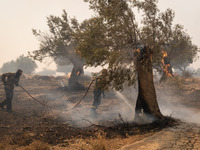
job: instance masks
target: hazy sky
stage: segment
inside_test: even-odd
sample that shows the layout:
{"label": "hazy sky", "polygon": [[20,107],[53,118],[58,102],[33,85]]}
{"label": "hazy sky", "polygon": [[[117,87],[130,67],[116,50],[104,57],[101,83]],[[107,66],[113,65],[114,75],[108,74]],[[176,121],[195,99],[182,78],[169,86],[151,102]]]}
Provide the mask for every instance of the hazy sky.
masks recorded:
{"label": "hazy sky", "polygon": [[[8,61],[15,60],[19,56],[23,54],[26,55],[28,51],[31,51],[39,48],[39,43],[32,33],[32,29],[39,29],[43,31],[47,31],[48,29],[46,23],[46,17],[50,15],[55,15],[59,16],[62,14],[62,10],[65,9],[70,17],[75,17],[81,21],[85,19],[90,17],[92,14],[91,10],[88,9],[88,4],[83,2],[83,0],[0,0],[0,48],[0,68],[3,63]],[[194,44],[198,45],[200,48],[200,0],[159,0],[159,9],[164,10],[167,8],[172,8],[175,12],[175,23],[182,24],[193,39]],[[195,68],[199,68],[200,61],[195,63]]]}

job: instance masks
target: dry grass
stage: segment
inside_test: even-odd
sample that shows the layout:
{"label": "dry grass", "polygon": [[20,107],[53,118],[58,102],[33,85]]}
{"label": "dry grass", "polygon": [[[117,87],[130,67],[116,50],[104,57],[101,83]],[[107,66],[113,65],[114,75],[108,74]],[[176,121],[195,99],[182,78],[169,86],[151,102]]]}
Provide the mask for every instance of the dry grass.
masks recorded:
{"label": "dry grass", "polygon": [[12,145],[7,142],[4,142],[6,141],[0,143],[0,150],[50,150],[50,145],[46,143],[40,142],[42,141],[35,141],[37,140],[33,141],[30,145],[26,146],[22,146]]}
{"label": "dry grass", "polygon": [[109,150],[106,147],[106,134],[102,132],[97,132],[99,133],[96,133],[95,137],[91,137],[87,139],[77,139],[77,140],[72,142],[72,141],[70,142],[69,140],[70,145],[69,143],[69,149],[72,150]]}
{"label": "dry grass", "polygon": [[50,150],[50,145],[46,143],[44,143],[40,141],[34,140],[36,141],[34,141],[28,146],[22,147],[17,150]]}
{"label": "dry grass", "polygon": [[87,139],[79,138],[81,139],[74,139],[68,140],[66,141],[70,144],[68,146],[64,146],[60,145],[60,146],[58,145],[53,147],[54,150],[64,150],[68,149],[73,150],[114,150],[118,149],[127,144],[130,144],[142,139],[146,137],[150,136],[154,134],[153,132],[146,133],[141,135],[130,136],[126,135],[128,136],[125,138],[118,136],[120,137],[111,138],[111,139],[106,137],[106,133],[102,132],[97,132],[99,133],[95,133],[95,135]]}
{"label": "dry grass", "polygon": [[11,137],[10,139],[7,135],[4,139],[4,141],[3,139],[0,143],[0,150],[16,150],[17,146],[15,145],[13,145],[13,141],[11,139]]}

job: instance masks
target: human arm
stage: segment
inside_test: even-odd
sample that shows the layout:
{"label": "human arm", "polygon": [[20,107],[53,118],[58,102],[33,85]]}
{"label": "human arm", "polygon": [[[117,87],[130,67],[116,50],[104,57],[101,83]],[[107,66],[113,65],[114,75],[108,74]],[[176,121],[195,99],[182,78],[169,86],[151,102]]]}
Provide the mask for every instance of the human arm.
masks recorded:
{"label": "human arm", "polygon": [[6,74],[2,74],[1,81],[5,84],[6,84],[8,75],[8,73],[4,73]]}
{"label": "human arm", "polygon": [[16,85],[14,86],[19,86],[19,79],[21,78],[17,78],[14,83]]}

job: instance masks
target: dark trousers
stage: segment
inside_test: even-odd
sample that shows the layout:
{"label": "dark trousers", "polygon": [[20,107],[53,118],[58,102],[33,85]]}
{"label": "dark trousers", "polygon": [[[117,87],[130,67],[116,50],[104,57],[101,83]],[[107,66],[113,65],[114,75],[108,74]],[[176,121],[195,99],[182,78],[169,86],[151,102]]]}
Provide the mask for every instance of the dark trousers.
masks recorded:
{"label": "dark trousers", "polygon": [[94,98],[93,105],[96,109],[101,103],[101,89],[96,89],[98,90],[94,90],[93,95],[94,93]]}
{"label": "dark trousers", "polygon": [[96,89],[93,91],[94,97],[93,105],[91,109],[91,114],[92,116],[96,115],[96,110],[101,103],[101,89]]}
{"label": "dark trousers", "polygon": [[6,105],[7,105],[7,111],[11,111],[12,109],[12,105],[13,93],[13,89],[9,89],[5,88],[6,98],[3,102],[0,103],[1,108],[2,107]]}

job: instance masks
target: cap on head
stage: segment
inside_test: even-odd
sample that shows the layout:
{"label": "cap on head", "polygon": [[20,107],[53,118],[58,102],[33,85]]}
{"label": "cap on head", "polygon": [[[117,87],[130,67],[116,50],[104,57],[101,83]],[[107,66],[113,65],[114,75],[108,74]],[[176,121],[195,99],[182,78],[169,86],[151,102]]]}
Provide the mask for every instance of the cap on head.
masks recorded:
{"label": "cap on head", "polygon": [[20,69],[18,69],[17,72],[22,73],[24,72]]}
{"label": "cap on head", "polygon": [[22,75],[23,71],[20,69],[18,69],[16,73],[18,76]]}

